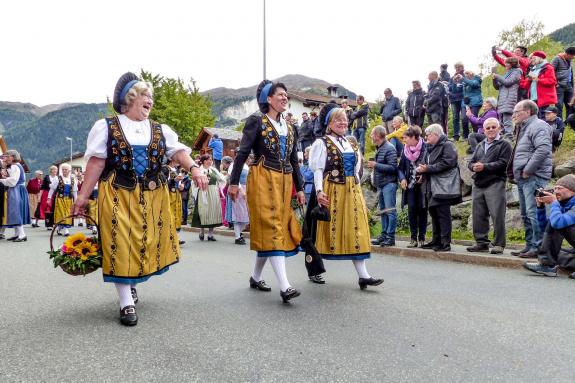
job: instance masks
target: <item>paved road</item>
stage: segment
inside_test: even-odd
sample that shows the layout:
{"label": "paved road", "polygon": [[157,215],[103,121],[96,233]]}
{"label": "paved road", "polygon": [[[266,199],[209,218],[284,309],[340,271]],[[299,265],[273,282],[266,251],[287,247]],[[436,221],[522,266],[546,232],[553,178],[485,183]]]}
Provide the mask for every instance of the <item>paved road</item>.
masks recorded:
{"label": "paved road", "polygon": [[333,382],[573,382],[575,378],[575,308],[575,282],[564,278],[543,278],[520,271],[376,254],[368,264],[371,274],[385,277],[384,287],[359,291],[354,268],[350,262],[326,262],[328,284],[319,287],[307,281],[302,256],[288,259],[288,271],[292,284],[303,292],[291,305],[282,305],[272,269],[266,268],[264,275],[274,290],[270,293],[258,292],[247,288],[253,257],[247,247],[234,245],[231,238],[220,237],[217,243],[200,242],[195,233],[185,233],[184,259],[167,274],[151,280],[139,288],[140,302],[138,308],[140,323],[132,329],[119,325],[116,291],[112,285],[103,284],[98,271],[86,277],[71,277],[52,267],[46,253],[48,232],[29,229],[29,242],[20,244],[0,242],[0,382]]}

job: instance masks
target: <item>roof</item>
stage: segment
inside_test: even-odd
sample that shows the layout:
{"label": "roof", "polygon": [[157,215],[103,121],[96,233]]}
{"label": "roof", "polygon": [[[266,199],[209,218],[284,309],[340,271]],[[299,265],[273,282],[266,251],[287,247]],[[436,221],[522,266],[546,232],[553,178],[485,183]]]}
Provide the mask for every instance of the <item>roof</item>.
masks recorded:
{"label": "roof", "polygon": [[223,141],[240,141],[242,137],[242,132],[231,129],[204,127],[200,132],[197,137],[193,145],[193,149],[197,150],[201,149],[201,142],[202,142],[209,137],[213,136],[214,134],[218,134],[219,138]]}
{"label": "roof", "polygon": [[[303,102],[311,103],[315,103],[326,104],[330,101],[335,100],[339,105],[344,100],[338,97],[334,97],[322,96],[310,93],[301,92],[288,91],[288,98],[294,98]],[[357,106],[356,100],[345,99],[348,103],[349,106],[353,107]]]}
{"label": "roof", "polygon": [[[70,162],[70,156],[67,156],[59,160],[53,162],[53,165],[61,165],[59,164]],[[84,152],[77,152],[72,155],[72,160],[73,160],[84,157]]]}

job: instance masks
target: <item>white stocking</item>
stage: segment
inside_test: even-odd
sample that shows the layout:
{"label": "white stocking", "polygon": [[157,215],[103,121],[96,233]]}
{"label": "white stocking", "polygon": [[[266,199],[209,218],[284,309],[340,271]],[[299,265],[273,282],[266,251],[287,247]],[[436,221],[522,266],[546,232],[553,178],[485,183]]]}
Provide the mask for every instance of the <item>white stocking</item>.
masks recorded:
{"label": "white stocking", "polygon": [[267,257],[257,257],[256,255],[256,259],[253,272],[252,274],[252,278],[257,282],[261,281],[262,277],[262,272],[266,262],[267,262]]}
{"label": "white stocking", "polygon": [[239,239],[241,236],[241,234],[245,225],[237,223],[235,223],[234,226],[235,239]]}
{"label": "white stocking", "polygon": [[23,225],[20,225],[15,227],[15,234],[18,238],[22,238],[25,237],[25,234]]}
{"label": "white stocking", "polygon": [[366,278],[366,279],[370,278],[370,276],[367,270],[365,260],[352,260],[358,274],[359,278]]}
{"label": "white stocking", "polygon": [[291,286],[287,278],[285,263],[285,256],[270,256],[269,259],[277,279],[280,285],[280,290],[285,291]]}
{"label": "white stocking", "polygon": [[118,283],[114,283],[118,293],[120,301],[120,307],[121,309],[125,307],[130,305],[134,306],[134,302],[132,297],[130,287],[132,287],[128,284]]}

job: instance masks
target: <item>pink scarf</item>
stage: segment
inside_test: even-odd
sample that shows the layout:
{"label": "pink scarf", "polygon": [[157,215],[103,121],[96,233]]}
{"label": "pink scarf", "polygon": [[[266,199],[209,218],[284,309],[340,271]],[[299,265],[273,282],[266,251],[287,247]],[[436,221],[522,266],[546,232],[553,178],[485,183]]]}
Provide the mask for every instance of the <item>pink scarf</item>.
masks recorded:
{"label": "pink scarf", "polygon": [[406,144],[404,147],[404,154],[409,161],[413,162],[417,160],[419,158],[423,144],[423,140],[424,139],[420,138],[417,145],[413,147]]}

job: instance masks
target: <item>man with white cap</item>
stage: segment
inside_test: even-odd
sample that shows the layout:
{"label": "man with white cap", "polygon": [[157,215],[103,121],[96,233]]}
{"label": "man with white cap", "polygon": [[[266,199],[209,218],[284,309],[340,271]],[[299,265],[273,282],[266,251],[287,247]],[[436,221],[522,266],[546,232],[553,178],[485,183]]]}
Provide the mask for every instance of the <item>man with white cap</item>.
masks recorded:
{"label": "man with white cap", "polygon": [[[560,178],[555,185],[553,193],[541,189],[538,193],[537,202],[538,206],[537,213],[539,225],[545,228],[542,245],[538,255],[538,262],[526,262],[522,265],[528,270],[540,274],[553,277],[557,276],[557,270],[559,266],[572,272],[569,278],[575,279],[575,254],[561,250],[561,245],[564,239],[568,242],[571,247],[575,247],[575,175],[569,174]],[[549,215],[547,218],[546,209],[547,204],[549,207]]]}

